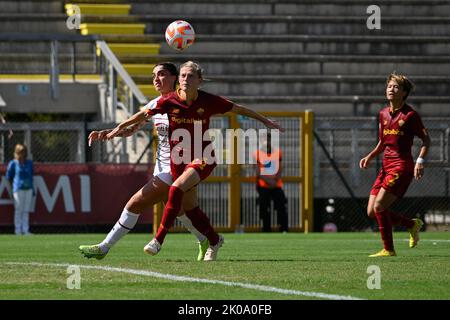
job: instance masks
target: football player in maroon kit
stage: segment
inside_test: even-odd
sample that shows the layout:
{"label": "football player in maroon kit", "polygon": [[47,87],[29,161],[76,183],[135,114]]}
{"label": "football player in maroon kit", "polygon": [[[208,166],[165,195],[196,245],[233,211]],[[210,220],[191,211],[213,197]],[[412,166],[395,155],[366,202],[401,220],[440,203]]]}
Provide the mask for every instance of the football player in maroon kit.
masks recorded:
{"label": "football player in maroon kit", "polygon": [[[90,258],[102,259],[107,255],[111,248],[131,230],[133,229],[141,213],[151,206],[161,201],[165,202],[168,194],[170,185],[173,183],[170,166],[169,125],[169,121],[167,115],[157,114],[151,118],[156,129],[158,139],[156,160],[152,179],[147,183],[129,199],[117,222],[102,242],[98,244],[90,245],[82,245],[78,248],[85,257]],[[152,72],[154,88],[161,94],[142,108],[150,108],[164,95],[175,90],[178,76],[178,69],[173,63],[167,62],[156,64]],[[189,217],[189,212],[185,213],[182,209],[177,219],[192,233],[197,237],[199,249],[197,260],[202,262],[209,246],[207,237],[215,234],[214,228],[210,225],[208,216],[204,215],[201,220],[201,227],[203,232],[207,232],[207,235],[202,234],[192,223]],[[97,131],[92,131],[89,136],[89,146],[93,141],[100,140],[98,141],[106,140],[107,135],[112,129]],[[197,197],[195,193],[191,192],[182,199],[188,208],[190,208],[198,206]],[[128,128],[130,130],[122,132],[121,137],[130,136],[139,130],[147,122],[144,121]],[[146,253],[146,246],[144,250]]]}
{"label": "football player in maroon kit", "polygon": [[[420,115],[410,106],[405,101],[414,86],[406,76],[393,73],[387,78],[386,97],[390,104],[381,110],[379,116],[379,141],[377,145],[367,156],[360,160],[360,167],[366,169],[372,159],[382,152],[384,152],[381,169],[370,193],[367,210],[369,217],[376,218],[384,245],[384,249],[370,256],[374,257],[395,256],[392,233],[392,226],[403,226],[407,228],[410,234],[409,247],[415,248],[419,239],[419,232],[423,224],[422,219],[410,219],[399,213],[390,210],[391,206],[398,198],[402,198],[409,186],[413,177],[417,180],[421,179],[424,173],[424,159],[428,152],[430,145],[430,139],[427,131],[422,122]],[[411,152],[414,136],[418,136],[422,141],[419,155],[415,164]]]}
{"label": "football player in maroon kit", "polygon": [[[113,131],[108,134],[107,138],[111,139],[130,126],[156,114],[168,114],[169,122],[171,157],[171,172],[174,182],[169,190],[169,195],[160,226],[155,237],[147,246],[147,253],[153,248],[153,255],[158,253],[167,234],[181,208],[182,201],[185,193],[192,192],[199,183],[210,175],[216,166],[214,152],[209,152],[208,156],[203,155],[211,150],[211,141],[203,141],[204,134],[209,128],[210,119],[213,115],[231,112],[259,120],[269,128],[274,129],[281,129],[277,123],[264,117],[258,113],[218,96],[206,92],[199,89],[203,79],[203,72],[199,65],[189,60],[180,67],[179,82],[179,89],[162,97],[153,107],[144,111],[137,113],[129,119],[118,125]],[[222,235],[217,235],[214,239],[207,237],[210,243],[203,260],[208,261],[216,260],[217,253],[224,241]],[[196,216],[202,216],[198,206],[188,211],[193,224],[197,226],[200,222],[194,221]],[[187,133],[178,137],[178,133]],[[197,229],[202,232],[201,228]]]}

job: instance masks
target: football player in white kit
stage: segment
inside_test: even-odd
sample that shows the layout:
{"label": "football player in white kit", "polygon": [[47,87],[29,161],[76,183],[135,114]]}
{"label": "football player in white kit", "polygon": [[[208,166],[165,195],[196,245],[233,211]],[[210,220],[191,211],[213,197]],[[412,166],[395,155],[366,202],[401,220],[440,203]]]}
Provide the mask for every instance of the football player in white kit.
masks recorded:
{"label": "football player in white kit", "polygon": [[[119,219],[112,229],[101,243],[94,245],[82,245],[78,248],[85,257],[90,258],[103,259],[115,243],[116,243],[132,229],[136,224],[140,214],[146,209],[159,202],[167,200],[169,188],[173,182],[170,169],[169,121],[166,114],[156,114],[152,119],[158,135],[158,145],[155,165],[152,179],[129,199]],[[171,63],[160,63],[155,66],[153,70],[153,84],[158,92],[163,95],[175,90],[178,72],[177,67]],[[191,221],[182,211],[178,219],[189,231],[197,237],[199,246],[198,261],[202,261],[209,245],[208,239],[193,226]],[[112,129],[98,131],[92,131],[89,137],[89,145],[96,140],[106,140],[106,136]],[[196,192],[194,189],[192,194],[185,199],[183,206],[189,208],[198,206]],[[134,125],[121,135],[123,137],[132,135],[140,129],[146,123],[144,122]],[[144,108],[150,108],[159,98],[159,96],[148,103]]]}

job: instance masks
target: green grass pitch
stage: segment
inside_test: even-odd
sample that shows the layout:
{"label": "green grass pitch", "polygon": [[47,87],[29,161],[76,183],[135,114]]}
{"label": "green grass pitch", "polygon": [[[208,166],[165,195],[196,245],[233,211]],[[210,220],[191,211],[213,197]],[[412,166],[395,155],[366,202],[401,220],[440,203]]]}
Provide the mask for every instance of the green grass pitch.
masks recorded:
{"label": "green grass pitch", "polygon": [[[450,232],[423,232],[418,247],[413,249],[408,248],[408,233],[394,233],[397,257],[381,258],[369,258],[368,255],[382,249],[379,233],[311,233],[265,234],[261,233],[225,234],[225,243],[219,252],[218,262],[196,262],[197,246],[194,236],[187,234],[169,234],[161,252],[156,256],[148,256],[141,249],[151,239],[151,235],[131,233],[117,244],[102,261],[85,259],[78,251],[78,245],[99,243],[105,234],[61,234],[24,236],[0,235],[0,299],[142,299],[245,300],[325,299],[332,298],[389,299],[450,299]],[[67,282],[72,273],[68,273],[67,265],[80,265],[80,289],[68,289]],[[368,289],[368,279],[375,274],[368,272],[369,265],[379,269],[380,288]],[[119,269],[105,269],[110,266]],[[221,280],[216,282],[205,280]]]}

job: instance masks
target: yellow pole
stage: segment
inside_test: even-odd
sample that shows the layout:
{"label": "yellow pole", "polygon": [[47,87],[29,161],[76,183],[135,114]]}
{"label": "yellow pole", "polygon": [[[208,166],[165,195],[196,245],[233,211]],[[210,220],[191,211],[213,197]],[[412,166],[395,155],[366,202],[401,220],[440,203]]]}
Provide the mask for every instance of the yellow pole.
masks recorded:
{"label": "yellow pole", "polygon": [[303,167],[303,184],[302,188],[304,197],[303,200],[304,216],[303,224],[304,222],[305,232],[312,231],[313,227],[313,112],[310,110],[306,110],[304,115],[303,128],[304,136],[303,142],[304,144],[302,149],[304,150]]}
{"label": "yellow pole", "polygon": [[[237,154],[238,150],[237,145],[237,139],[233,139],[233,159],[232,163],[229,168],[228,173],[230,178],[229,195],[229,229],[234,230],[240,223],[240,215],[241,217],[240,206],[241,181],[240,172],[240,166],[237,162]],[[230,114],[230,128],[235,129],[239,128],[239,123],[238,123],[236,114]]]}

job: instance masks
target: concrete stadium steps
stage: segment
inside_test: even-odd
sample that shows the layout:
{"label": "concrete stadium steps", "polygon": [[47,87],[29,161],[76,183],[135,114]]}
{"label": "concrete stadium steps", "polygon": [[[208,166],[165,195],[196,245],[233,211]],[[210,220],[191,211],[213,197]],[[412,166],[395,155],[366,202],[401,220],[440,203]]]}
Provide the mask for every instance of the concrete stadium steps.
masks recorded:
{"label": "concrete stadium steps", "polygon": [[[443,52],[450,52],[450,37],[428,36],[356,36],[338,35],[330,36],[298,35],[230,35],[222,34],[217,35],[197,34],[195,45],[188,48],[185,52],[191,54],[253,54],[261,52],[268,54],[356,54],[381,54],[412,55],[439,55]],[[164,35],[160,34],[145,34],[141,35],[101,35],[110,45],[116,42],[124,43],[143,42],[160,43],[160,54],[167,54],[174,52],[165,42]]]}
{"label": "concrete stadium steps", "polygon": [[351,15],[368,16],[366,12],[369,6],[375,4],[379,6],[383,16],[393,16],[397,15],[410,16],[446,16],[450,15],[450,1],[416,1],[382,0],[374,2],[369,0],[349,1],[336,0],[320,1],[320,2],[312,0],[307,1],[301,0],[244,0],[240,1],[220,0],[192,0],[188,1],[174,0],[161,0],[148,3],[145,1],[128,1],[132,6],[132,14],[155,13],[164,13],[169,12],[175,15],[197,15],[202,14],[209,15],[213,14],[248,15],[327,15],[332,16],[353,14]]}
{"label": "concrete stadium steps", "polygon": [[129,14],[132,5],[126,4],[85,4],[75,1],[65,5],[65,9],[68,16],[71,16],[77,13],[78,9],[80,14],[91,14],[114,15],[125,15]]}
{"label": "concrete stadium steps", "polygon": [[406,17],[402,16],[390,17],[383,17],[381,30],[369,30],[366,24],[367,16],[287,16],[283,15],[277,16],[255,16],[251,15],[245,16],[228,15],[202,16],[191,16],[159,15],[151,15],[98,16],[82,15],[82,21],[86,23],[146,23],[146,33],[164,33],[165,29],[173,20],[182,19],[188,20],[193,26],[196,32],[200,34],[231,34],[240,35],[245,34],[249,35],[292,34],[329,35],[344,34],[351,35],[414,35],[418,36],[431,34],[437,36],[450,35],[449,25],[450,17]]}
{"label": "concrete stadium steps", "polygon": [[[0,74],[0,82],[3,83],[49,83],[50,79],[49,74]],[[95,74],[80,74],[72,75],[74,74],[61,73],[59,76],[61,83],[71,83],[75,82],[84,83],[102,83],[101,75]]]}
{"label": "concrete stadium steps", "polygon": [[[137,74],[151,74],[154,65],[140,64],[133,61],[133,56],[137,55],[141,57],[149,57],[160,53],[160,43],[151,43],[143,36],[146,25],[142,23],[133,23],[134,18],[129,15],[131,6],[127,5],[101,4],[103,5],[82,4],[78,3],[81,13],[83,17],[90,15],[91,20],[96,20],[95,24],[91,22],[81,24],[81,34],[85,35],[90,34],[96,34],[102,36],[106,36],[106,42],[113,41],[108,44],[111,50],[119,57],[119,62],[121,54],[128,56],[128,63],[123,65],[132,78]],[[140,84],[139,88],[146,97],[151,98],[158,96],[158,92],[154,88],[151,81],[144,84]],[[104,20],[105,16],[102,11],[102,6],[109,10],[108,14],[112,18]],[[128,37],[128,41],[122,43],[120,39]],[[134,36],[134,39],[130,41],[130,36]],[[120,17],[120,19],[114,19],[114,17]],[[68,12],[69,15],[74,13]]]}
{"label": "concrete stadium steps", "polygon": [[[68,33],[73,34],[74,30],[69,29],[66,24],[67,16],[66,14],[58,13],[34,13],[14,14],[0,13],[0,29],[3,32],[20,32],[24,33],[28,32],[33,33]],[[90,16],[95,20],[100,22],[81,23],[80,28],[80,33],[83,35],[94,34],[143,34],[146,28],[145,23],[134,23],[130,22],[128,16],[120,16],[126,19],[121,19],[122,22],[104,22],[98,19],[97,16]]]}
{"label": "concrete stadium steps", "polygon": [[145,24],[135,23],[82,23],[80,26],[80,32],[82,35],[103,34],[143,34],[145,29]]}
{"label": "concrete stadium steps", "polygon": [[[274,76],[260,76],[257,77],[251,76],[225,76],[208,77],[209,81],[205,81],[203,86],[207,91],[219,93],[225,96],[242,96],[246,95],[253,96],[262,96],[266,95],[275,96],[288,96],[294,94],[300,96],[321,95],[332,96],[345,95],[361,95],[365,96],[384,92],[386,85],[386,76],[310,76],[286,76],[282,75]],[[450,76],[434,77],[415,76],[411,74],[409,77],[417,86],[414,95],[423,96],[429,95],[446,96],[450,97]]]}
{"label": "concrete stadium steps", "polygon": [[131,63],[133,64],[122,63],[126,71],[132,76],[145,74],[146,75],[151,75],[153,70],[154,64],[147,64]]}
{"label": "concrete stadium steps", "polygon": [[67,28],[66,22],[67,16],[61,13],[33,13],[11,14],[2,12],[0,15],[0,30],[3,32],[37,33],[59,33],[72,34],[75,32]]}
{"label": "concrete stadium steps", "polygon": [[[335,55],[340,54],[390,54],[394,53],[397,55],[439,55],[443,52],[450,52],[450,37],[436,37],[424,36],[420,37],[410,36],[321,36],[299,35],[287,35],[283,36],[275,35],[266,36],[252,35],[213,35],[215,36],[199,34],[197,35],[195,44],[185,51],[191,54],[251,54],[263,52],[266,54],[331,54]],[[164,54],[173,52],[171,48],[165,44],[162,44],[160,53]]]}
{"label": "concrete stadium steps", "polygon": [[[386,76],[393,71],[407,74],[417,84],[417,91],[412,94],[409,101],[425,116],[448,115],[450,102],[450,0],[381,0],[374,3],[369,0],[204,0],[136,0],[132,1],[102,0],[103,4],[115,5],[132,4],[129,13],[97,12],[95,7],[83,7],[101,2],[93,0],[81,0],[73,2],[82,6],[82,23],[87,24],[86,33],[100,34],[111,46],[138,85],[148,97],[157,94],[152,87],[150,74],[154,64],[163,61],[184,62],[191,59],[205,67],[205,89],[220,94],[257,110],[297,110],[312,109],[319,115],[375,115],[385,100],[383,96]],[[69,2],[41,0],[18,1],[0,0],[1,11],[0,16],[0,31],[5,32],[44,32],[75,33],[67,28],[64,4]],[[0,43],[0,67],[14,67],[16,72],[30,67],[36,73],[48,69],[49,54],[43,43],[16,52],[34,53],[35,57],[13,56],[16,44]],[[165,44],[164,31],[168,24],[177,18],[191,22],[197,33],[196,43],[184,52],[176,53]],[[381,30],[368,30],[366,24],[368,16],[367,7],[373,3],[381,7]],[[145,26],[139,34],[123,34],[123,28],[106,30],[96,29],[96,24],[125,25],[136,24]],[[77,69],[87,70],[93,58],[91,48],[77,48]],[[62,73],[70,72],[70,47],[60,47]],[[160,44],[159,55],[156,48],[148,43]],[[46,4],[37,9],[36,4]]]}
{"label": "concrete stadium steps", "polygon": [[154,13],[169,13],[183,17],[198,15],[215,15],[219,14],[236,15],[270,15],[274,13],[273,8],[276,4],[265,1],[258,2],[252,1],[209,1],[172,1],[164,1],[138,2],[132,1],[132,8],[131,13],[135,15]]}
{"label": "concrete stadium steps", "polygon": [[147,55],[145,54],[152,55],[159,54],[161,45],[154,43],[108,43],[108,45],[113,52],[117,55],[131,55],[135,54],[142,55]]}
{"label": "concrete stadium steps", "polygon": [[[353,96],[351,95],[362,96],[371,95],[375,92],[384,92],[386,85],[386,76],[375,75],[361,76],[347,76],[343,75],[331,76],[289,76],[279,75],[265,76],[261,75],[257,76],[241,76],[235,75],[231,76],[215,75],[209,75],[202,86],[203,90],[225,96],[265,96],[280,97],[297,95],[298,97],[307,96]],[[416,75],[410,75],[410,79],[416,84],[416,89],[412,95],[425,96],[427,95],[446,96],[450,98],[450,76],[431,77]],[[139,86],[144,85],[151,87],[152,80],[150,74],[145,75],[134,75],[133,79]]]}
{"label": "concrete stadium steps", "polygon": [[[269,0],[193,0],[186,1],[176,0],[159,0],[155,1],[141,0],[128,1],[118,0],[77,0],[72,2],[66,1],[65,2],[80,5],[83,15],[87,8],[93,10],[98,3],[111,7],[131,4],[131,14],[156,13],[163,13],[170,12],[175,15],[197,15],[202,14],[206,15],[217,14],[242,15],[327,15],[331,16],[351,14],[351,15],[368,16],[366,12],[368,6],[375,4],[373,1],[367,0],[352,1],[332,0],[318,2],[313,0],[281,0],[277,1]],[[380,0],[375,3],[380,7],[383,16],[393,16],[397,15],[410,16],[448,16],[450,12],[450,1],[436,0],[421,1],[415,0]],[[26,1],[0,0],[5,13],[36,12],[59,12],[63,10],[64,2],[60,0],[30,0]]]}
{"label": "concrete stadium steps", "polygon": [[[4,54],[9,54],[8,56],[4,56],[9,58],[14,59],[15,55],[22,56],[20,55],[28,53],[39,54],[47,54],[48,57],[51,51],[50,42],[48,41],[41,41],[29,43],[30,42],[18,42],[0,41],[0,56]],[[77,42],[75,48],[77,54],[93,54],[95,51],[95,44],[90,43],[86,42]],[[70,54],[73,49],[72,43],[66,42],[58,42],[58,54]]]}
{"label": "concrete stadium steps", "polygon": [[110,44],[111,43],[158,43],[162,42],[161,43],[165,41],[164,36],[164,34],[110,34],[106,34],[101,36],[103,40]]}
{"label": "concrete stadium steps", "polygon": [[[0,73],[12,73],[16,74],[25,73],[48,73],[50,70],[50,54],[14,53],[8,54],[0,54]],[[77,73],[95,73],[96,63],[92,53],[90,54],[78,54],[76,61],[76,69]],[[72,73],[73,65],[72,55],[68,54],[59,54],[58,64],[59,64],[59,73]]]}
{"label": "concrete stadium steps", "polygon": [[[255,76],[264,75],[362,75],[387,75],[395,70],[406,74],[441,75],[447,75],[450,67],[450,56],[390,56],[380,55],[376,56],[360,55],[246,55],[205,55],[171,54],[173,55],[136,56],[130,57],[135,63],[152,64],[162,61],[171,61],[181,63],[190,60],[200,63],[205,70],[206,77],[210,74],[237,75],[251,75]],[[121,63],[127,63],[129,58],[125,56],[120,56]]]}
{"label": "concrete stadium steps", "polygon": [[[346,116],[358,114],[363,115],[375,115],[379,113],[380,108],[386,104],[386,99],[382,96],[357,96],[353,95],[349,96],[267,96],[227,96],[227,98],[237,103],[239,103],[259,111],[301,111],[309,109],[313,110],[316,115],[325,116]],[[408,100],[411,105],[419,111],[422,116],[433,117],[437,115],[443,115],[448,116],[449,112],[450,97],[446,96],[416,96],[412,95]]]}
{"label": "concrete stadium steps", "polygon": [[155,89],[153,85],[154,84],[139,84],[138,87],[144,95],[148,98],[152,99],[158,96],[159,96],[159,94]]}
{"label": "concrete stadium steps", "polygon": [[[252,75],[248,76],[232,75],[233,76],[215,75],[208,75],[202,86],[205,90],[213,92],[226,96],[263,96],[267,95],[272,96],[289,96],[296,95],[300,96],[323,95],[337,96],[338,95],[371,95],[375,92],[384,92],[386,80],[387,76],[374,75],[360,76],[353,76],[341,75],[331,76],[327,75],[323,76],[315,76],[293,75],[289,76],[281,75],[260,75],[256,77]],[[450,96],[450,75],[444,76],[424,76],[411,74],[409,76],[416,86],[416,89],[412,95],[424,96],[427,95]],[[152,78],[150,74],[139,74],[132,77],[137,84],[152,84]]]}
{"label": "concrete stadium steps", "polygon": [[291,3],[284,3],[285,1],[281,1],[274,5],[273,13],[277,15],[344,15],[348,14],[355,15],[369,16],[367,12],[368,7],[375,4],[379,6],[381,11],[382,17],[399,15],[406,16],[450,16],[450,1],[396,1],[382,0],[377,2],[369,1],[322,1],[319,3],[316,1],[288,1]]}
{"label": "concrete stadium steps", "polygon": [[64,7],[64,2],[62,1],[49,0],[33,1],[28,1],[20,0],[22,1],[12,0],[0,0],[1,13],[9,14],[12,13],[61,13]]}
{"label": "concrete stadium steps", "polygon": [[[76,2],[76,3],[85,4],[96,4],[100,2],[103,4],[121,4],[125,2],[125,0],[85,0],[76,0]],[[147,0],[134,0],[138,2],[141,1],[149,1]],[[68,1],[66,0],[66,2],[75,2],[75,1]],[[126,3],[130,3],[132,1],[126,1]],[[35,0],[30,0],[33,1]],[[36,0],[39,1],[41,0]]]}

